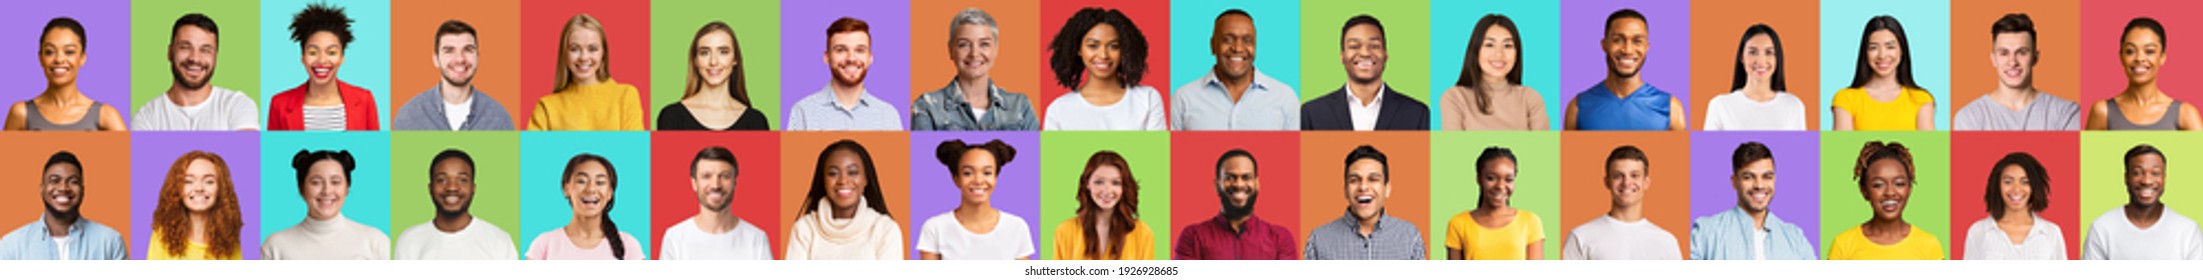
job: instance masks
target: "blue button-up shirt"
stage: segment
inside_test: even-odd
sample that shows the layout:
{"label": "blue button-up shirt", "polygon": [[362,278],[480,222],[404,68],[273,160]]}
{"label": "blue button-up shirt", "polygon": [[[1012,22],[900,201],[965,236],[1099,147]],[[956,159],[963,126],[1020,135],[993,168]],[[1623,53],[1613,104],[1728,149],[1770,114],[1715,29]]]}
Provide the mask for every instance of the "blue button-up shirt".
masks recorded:
{"label": "blue button-up shirt", "polygon": [[948,85],[938,90],[922,94],[912,105],[911,131],[957,131],[980,130],[994,131],[1001,130],[1026,131],[1035,131],[1040,129],[1036,115],[1026,95],[1003,90],[989,82],[987,86],[989,103],[984,116],[973,116],[971,103],[964,100],[959,82],[952,80]]}
{"label": "blue button-up shirt", "polygon": [[786,130],[795,131],[804,130],[903,130],[900,110],[893,105],[866,92],[859,92],[860,100],[852,107],[844,107],[836,100],[833,88],[829,86],[805,97],[794,104],[784,126]]}
{"label": "blue button-up shirt", "polygon": [[[1712,216],[1697,218],[1692,224],[1690,235],[1691,260],[1755,260],[1753,241],[1755,228],[1753,218],[1738,207]],[[1766,234],[1759,240],[1765,251],[1765,260],[1813,260],[1818,259],[1814,244],[1805,238],[1804,233],[1799,227],[1784,221],[1770,212],[1765,221]]]}
{"label": "blue button-up shirt", "polygon": [[1208,74],[1181,87],[1171,94],[1172,100],[1169,117],[1172,130],[1300,130],[1300,97],[1291,87],[1255,70],[1253,74],[1252,83],[1237,101],[1232,100],[1224,83],[1212,71]]}
{"label": "blue button-up shirt", "polygon": [[[120,260],[128,258],[127,247],[118,231],[87,219],[81,219],[68,227],[66,248],[58,248],[54,238],[47,232],[45,215],[40,215],[40,219],[10,232],[0,239],[0,260]],[[60,250],[67,250],[65,254]]]}

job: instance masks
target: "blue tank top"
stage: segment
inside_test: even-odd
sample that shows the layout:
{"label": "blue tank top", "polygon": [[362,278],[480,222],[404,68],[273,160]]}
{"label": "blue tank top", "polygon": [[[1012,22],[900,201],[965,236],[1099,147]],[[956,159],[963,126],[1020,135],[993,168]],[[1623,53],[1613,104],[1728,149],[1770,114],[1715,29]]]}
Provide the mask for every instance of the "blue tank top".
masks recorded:
{"label": "blue tank top", "polygon": [[1669,120],[1671,95],[1648,84],[1640,86],[1637,90],[1625,97],[1617,97],[1601,82],[1575,96],[1577,130],[1669,130]]}

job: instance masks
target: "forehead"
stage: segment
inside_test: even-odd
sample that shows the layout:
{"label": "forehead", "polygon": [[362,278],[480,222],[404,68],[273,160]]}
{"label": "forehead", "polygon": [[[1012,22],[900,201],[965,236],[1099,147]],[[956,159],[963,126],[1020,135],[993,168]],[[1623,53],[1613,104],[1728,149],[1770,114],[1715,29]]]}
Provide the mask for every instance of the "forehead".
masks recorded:
{"label": "forehead", "polygon": [[74,164],[66,163],[55,163],[47,166],[43,171],[48,174],[60,174],[73,175],[81,172],[81,167]]}
{"label": "forehead", "polygon": [[432,168],[436,169],[455,168],[473,169],[474,166],[461,159],[456,157],[446,158],[432,162]]}
{"label": "forehead", "polygon": [[468,33],[447,33],[436,36],[440,45],[461,45],[474,44],[476,40],[476,36]]}
{"label": "forehead", "polygon": [[982,149],[969,149],[961,153],[960,161],[967,164],[971,164],[984,163],[990,165],[995,161],[995,157],[992,152]]}
{"label": "forehead", "polygon": [[828,39],[831,44],[865,44],[870,42],[871,38],[868,32],[864,32],[852,31],[832,34]]}
{"label": "forehead", "polygon": [[2146,27],[2137,27],[2126,30],[2122,36],[2122,40],[2128,42],[2142,42],[2153,43],[2158,41],[2161,39],[2154,30]]}
{"label": "forehead", "polygon": [[1217,28],[1221,29],[1228,28],[1243,28],[1251,30],[1254,26],[1251,18],[1241,15],[1234,14],[1230,15],[1225,15],[1217,18],[1215,23]]}
{"label": "forehead", "polygon": [[82,38],[74,33],[75,32],[67,28],[56,27],[45,30],[46,31],[42,38],[42,42],[59,43],[75,43],[80,42]]}
{"label": "forehead", "polygon": [[1631,158],[1621,158],[1617,159],[1614,159],[1607,162],[1607,168],[1611,171],[1638,171],[1643,169],[1647,164],[1645,161]]}
{"label": "forehead", "polygon": [[1359,38],[1383,38],[1383,33],[1375,24],[1358,24],[1347,29],[1342,36],[1350,39]]}
{"label": "forehead", "polygon": [[1383,164],[1374,159],[1359,159],[1352,162],[1347,166],[1349,173],[1367,173],[1382,172]]}
{"label": "forehead", "polygon": [[1645,19],[1627,17],[1615,19],[1608,23],[1606,32],[1610,35],[1642,35],[1648,33],[1647,25]]}

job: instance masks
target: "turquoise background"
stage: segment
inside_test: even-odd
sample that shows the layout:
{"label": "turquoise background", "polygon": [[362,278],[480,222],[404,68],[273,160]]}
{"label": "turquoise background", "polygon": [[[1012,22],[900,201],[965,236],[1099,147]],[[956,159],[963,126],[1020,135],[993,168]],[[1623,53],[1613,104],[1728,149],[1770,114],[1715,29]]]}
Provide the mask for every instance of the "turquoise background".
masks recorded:
{"label": "turquoise background", "polygon": [[[308,209],[299,193],[295,169],[291,167],[292,158],[301,150],[347,150],[354,156],[356,167],[352,174],[351,189],[342,210],[343,216],[356,222],[380,229],[386,233],[390,232],[390,164],[388,160],[390,134],[383,132],[268,132],[261,134],[262,192],[261,200],[260,235],[263,240],[270,234],[287,229],[306,219]],[[251,251],[258,248],[244,248]]]}
{"label": "turquoise background", "polygon": [[1468,45],[1477,21],[1487,14],[1502,14],[1513,20],[1519,32],[1517,36],[1521,53],[1516,62],[1523,67],[1522,83],[1541,93],[1552,128],[1564,127],[1567,99],[1562,98],[1558,78],[1560,61],[1557,49],[1559,45],[1559,14],[1560,6],[1558,1],[1532,1],[1480,0],[1476,1],[1432,1],[1431,6],[1431,25],[1445,27],[1431,29],[1431,68],[1430,116],[1434,130],[1442,129],[1444,121],[1439,105],[1446,90],[1454,86],[1461,72]]}
{"label": "turquoise background", "polygon": [[1171,40],[1170,85],[1173,91],[1209,74],[1214,67],[1216,60],[1210,45],[1216,17],[1226,10],[1236,8],[1251,14],[1256,26],[1256,46],[1255,65],[1257,72],[1282,82],[1291,90],[1299,90],[1301,57],[1300,34],[1301,17],[1299,1],[1235,1],[1213,0],[1178,0],[1171,2],[1170,15]]}
{"label": "turquoise background", "polygon": [[1878,15],[1891,15],[1898,19],[1905,31],[1910,48],[1905,50],[1910,56],[1913,78],[1916,83],[1935,97],[1936,130],[1948,130],[1952,107],[1955,103],[1950,92],[1950,66],[1949,25],[1950,5],[1948,1],[1891,0],[1855,0],[1851,1],[1827,1],[1821,3],[1821,59],[1820,98],[1824,108],[1808,108],[1821,113],[1820,127],[1824,130],[1834,130],[1832,104],[1837,91],[1851,85],[1857,62],[1862,30],[1868,20]]}
{"label": "turquoise background", "polygon": [[[581,153],[590,153],[606,157],[620,177],[614,195],[614,206],[610,214],[611,219],[620,226],[619,231],[634,237],[639,243],[625,246],[639,246],[649,256],[650,242],[650,136],[646,131],[597,132],[529,132],[521,133],[520,225],[518,233],[522,238],[519,249],[524,257],[538,235],[563,228],[573,219],[572,210],[564,196],[560,179],[566,163],[572,157]],[[628,256],[635,260],[644,256]]]}
{"label": "turquoise background", "polygon": [[390,2],[384,1],[265,0],[261,2],[260,37],[260,90],[258,94],[263,122],[268,122],[274,95],[307,83],[308,76],[302,62],[300,44],[291,40],[289,27],[295,14],[301,11],[310,3],[325,2],[343,8],[344,13],[353,20],[351,27],[355,40],[345,48],[344,62],[338,69],[337,77],[340,81],[371,91],[376,102],[378,120],[382,128],[389,129],[392,110],[389,94],[390,74]]}

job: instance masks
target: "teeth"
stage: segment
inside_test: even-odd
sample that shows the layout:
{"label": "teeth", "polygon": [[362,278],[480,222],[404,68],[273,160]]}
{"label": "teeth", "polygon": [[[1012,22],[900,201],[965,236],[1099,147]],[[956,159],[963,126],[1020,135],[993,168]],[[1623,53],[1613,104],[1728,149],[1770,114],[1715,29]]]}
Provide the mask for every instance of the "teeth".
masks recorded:
{"label": "teeth", "polygon": [[2154,196],[2158,194],[2158,190],[2154,189],[2146,188],[2137,192],[2141,196]]}
{"label": "teeth", "polygon": [[457,203],[461,202],[461,197],[457,196],[446,196],[442,199],[447,203]]}
{"label": "teeth", "polygon": [[1885,200],[1881,202],[1881,207],[1889,208],[1890,207],[1894,207],[1898,206],[1901,202],[1894,200]]}
{"label": "teeth", "polygon": [[1762,200],[1768,199],[1769,195],[1765,193],[1758,193],[1752,195],[1752,198]]}
{"label": "teeth", "polygon": [[1373,196],[1369,196],[1366,195],[1362,196],[1358,196],[1356,199],[1356,203],[1369,203],[1373,201]]}

